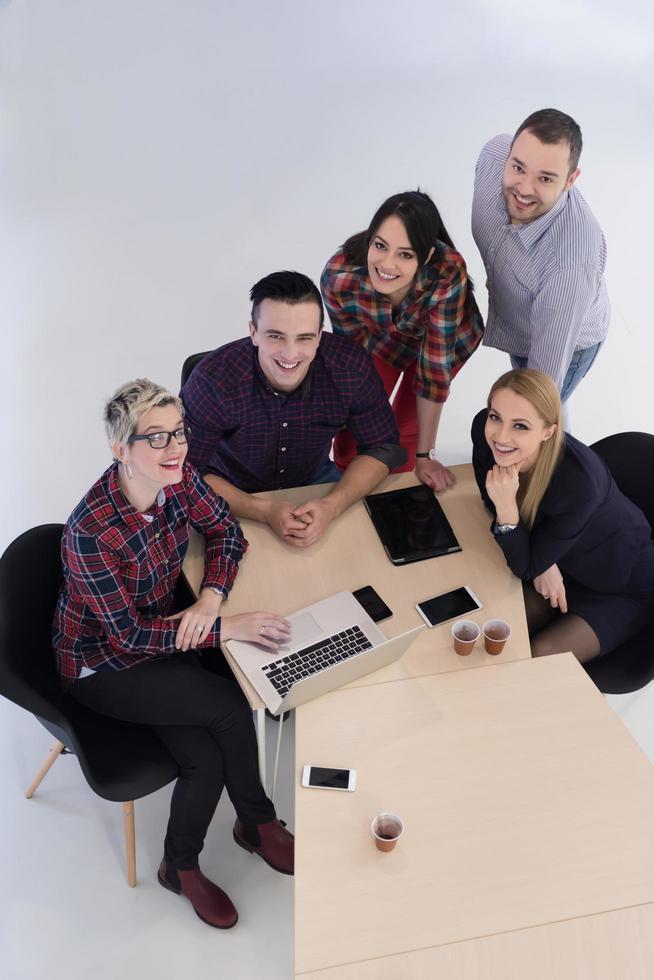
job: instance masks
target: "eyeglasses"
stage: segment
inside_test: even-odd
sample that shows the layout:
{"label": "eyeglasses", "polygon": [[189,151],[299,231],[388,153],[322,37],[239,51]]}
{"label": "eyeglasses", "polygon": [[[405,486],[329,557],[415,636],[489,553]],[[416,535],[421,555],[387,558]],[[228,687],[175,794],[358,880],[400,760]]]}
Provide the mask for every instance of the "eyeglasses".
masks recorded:
{"label": "eyeglasses", "polygon": [[148,441],[151,448],[156,449],[164,449],[168,447],[173,436],[177,443],[181,445],[186,444],[191,431],[190,427],[187,425],[172,431],[163,431],[140,435],[132,435],[127,439],[128,444],[138,441]]}

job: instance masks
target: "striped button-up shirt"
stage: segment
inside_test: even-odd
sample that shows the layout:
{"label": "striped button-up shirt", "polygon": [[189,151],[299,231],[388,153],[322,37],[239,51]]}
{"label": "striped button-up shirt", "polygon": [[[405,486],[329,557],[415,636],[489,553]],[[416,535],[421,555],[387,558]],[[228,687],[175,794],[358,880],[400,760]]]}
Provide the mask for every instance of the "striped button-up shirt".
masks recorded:
{"label": "striped button-up shirt", "polygon": [[486,268],[489,305],[484,344],[520,357],[528,357],[528,366],[548,373],[561,386],[574,352],[593,346],[605,338],[609,322],[609,302],[603,277],[606,259],[606,243],[602,230],[576,187],[564,193],[548,212],[530,223],[511,225],[502,190],[502,176],[513,138],[505,133],[494,138],[483,148],[477,164],[472,212],[472,231]]}
{"label": "striped button-up shirt", "polygon": [[321,288],[334,333],[349,336],[387,364],[403,370],[417,360],[414,388],[416,395],[435,402],[443,402],[448,398],[450,382],[480,343],[484,326],[468,278],[465,263],[460,254],[443,243],[437,242],[431,260],[419,269],[414,285],[395,311],[389,298],[373,289],[367,268],[347,263],[342,247],[328,262],[321,276]]}
{"label": "striped button-up shirt", "polygon": [[[238,522],[231,517],[227,504],[210,489],[188,463],[184,466],[182,482],[163,489],[150,511],[142,514],[129,504],[118,485],[116,464],[112,465],[84,496],[65,525],[62,540],[62,562],[64,577],[53,625],[53,641],[58,671],[66,684],[94,670],[127,668],[157,656],[173,655],[179,620],[167,620],[188,542],[190,524],[206,537],[204,587],[212,586],[227,596],[236,575],[238,564],[247,546]],[[220,625],[219,618],[198,647],[215,647],[219,643]]]}

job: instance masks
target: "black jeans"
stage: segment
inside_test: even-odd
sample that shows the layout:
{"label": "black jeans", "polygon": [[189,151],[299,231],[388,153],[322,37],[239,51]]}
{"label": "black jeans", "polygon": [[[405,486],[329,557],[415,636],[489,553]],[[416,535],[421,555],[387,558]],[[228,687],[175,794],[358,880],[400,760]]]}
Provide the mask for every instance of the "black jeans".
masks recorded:
{"label": "black jeans", "polygon": [[189,652],[163,657],[122,670],[104,670],[74,682],[69,691],[72,697],[92,710],[118,719],[152,726],[180,766],[181,773],[173,792],[164,850],[165,862],[180,870],[194,869],[224,785],[239,818],[246,825],[257,825],[275,819],[274,806],[265,793],[259,777],[257,745],[251,710],[236,682],[202,669],[196,654]]}

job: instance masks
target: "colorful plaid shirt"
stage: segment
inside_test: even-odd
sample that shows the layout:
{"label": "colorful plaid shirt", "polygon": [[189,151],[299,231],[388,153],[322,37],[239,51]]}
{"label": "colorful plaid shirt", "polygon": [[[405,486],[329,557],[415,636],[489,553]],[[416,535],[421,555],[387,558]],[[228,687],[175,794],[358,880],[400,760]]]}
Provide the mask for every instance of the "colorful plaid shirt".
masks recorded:
{"label": "colorful plaid shirt", "polygon": [[443,402],[448,398],[450,382],[480,343],[483,333],[483,322],[470,287],[464,261],[458,252],[438,241],[431,261],[420,269],[414,286],[397,309],[393,310],[389,299],[372,288],[366,267],[347,264],[342,248],[329,260],[321,276],[321,290],[335,333],[349,336],[387,364],[404,371],[417,358],[418,362],[414,386],[415,393],[431,401]]}
{"label": "colorful plaid shirt", "polygon": [[315,357],[302,384],[289,394],[274,391],[259,366],[257,351],[249,337],[228,344],[207,355],[195,368],[180,393],[191,430],[188,457],[202,474],[213,473],[250,493],[310,484],[328,459],[333,438],[345,425],[356,439],[358,453],[378,459],[392,470],[407,458],[399,443],[399,433],[381,381],[370,358],[352,341],[323,332]]}
{"label": "colorful plaid shirt", "polygon": [[[189,463],[184,466],[182,482],[162,489],[152,509],[142,514],[128,503],[117,482],[117,464],[109,467],[73,511],[64,528],[62,540],[62,561],[64,578],[53,623],[53,641],[58,671],[66,684],[76,679],[84,667],[91,670],[128,668],[153,657],[174,654],[178,622],[165,620],[171,611],[173,594],[188,544],[189,523],[206,537],[205,573],[202,587],[215,586],[226,596],[230,590],[247,543],[236,520],[231,517],[227,504],[208,487]],[[220,623],[218,619],[199,647],[215,647],[219,641]]]}

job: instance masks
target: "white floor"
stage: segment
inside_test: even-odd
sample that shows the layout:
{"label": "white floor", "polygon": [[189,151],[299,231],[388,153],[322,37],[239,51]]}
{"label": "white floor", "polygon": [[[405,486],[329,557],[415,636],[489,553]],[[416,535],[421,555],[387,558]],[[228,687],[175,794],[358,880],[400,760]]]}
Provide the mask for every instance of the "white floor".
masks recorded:
{"label": "white floor", "polygon": [[[586,139],[579,186],[607,235],[612,320],[609,341],[572,403],[574,433],[587,442],[626,429],[654,431],[650,378],[654,337],[641,303],[653,286],[649,239],[654,142],[651,121],[654,37],[651,2],[555,2],[544,9],[507,0],[401,4],[368,0],[330,5],[328,18],[316,3],[236,4],[115,0],[110,4],[0,2],[2,89],[0,224],[4,415],[5,459],[0,550],[26,527],[64,518],[108,462],[100,421],[101,401],[124,380],[144,374],[175,389],[184,357],[245,335],[250,283],[276,268],[298,268],[317,279],[328,255],[391,193],[419,185],[433,195],[477,285],[477,297],[486,311],[485,273],[469,229],[474,162],[483,142],[542,106],[555,105],[579,118]],[[232,895],[241,918],[232,932],[215,932],[196,918],[189,904],[156,883],[171,788],[136,804],[138,887],[125,884],[121,808],[93,796],[70,755],[57,762],[32,801],[22,795],[46,755],[52,739],[31,716],[0,697],[0,870],[0,980],[187,980],[244,980],[292,977],[292,883],[232,843],[232,806],[223,799],[208,836],[202,867]],[[456,380],[438,437],[447,463],[470,460],[469,425],[495,378],[508,367],[505,356],[484,347]],[[610,700],[650,759],[654,759],[654,684],[644,692]],[[292,732],[286,731],[277,809],[292,827]]]}
{"label": "white floor", "polygon": [[654,684],[650,684],[645,688],[632,694],[620,695],[612,695],[607,697],[608,702],[620,716],[633,737],[650,761],[654,763]]}
{"label": "white floor", "polygon": [[[131,890],[125,882],[121,807],[96,798],[85,784],[75,758],[68,755],[57,762],[31,801],[22,795],[46,755],[52,739],[29,714],[0,698],[0,743],[3,747],[0,792],[2,802],[0,933],[4,980],[131,980],[140,977],[247,980],[291,979],[293,880],[278,874],[234,844],[230,835],[234,816],[229,800],[223,798],[210,830],[202,861],[203,869],[229,892],[239,911],[239,922],[231,932],[222,933],[205,926],[194,914],[188,902],[162,889],[155,879],[167,815],[170,787],[136,804],[138,886]],[[653,685],[641,692],[608,699],[650,759],[654,760]],[[279,815],[293,827],[293,719],[285,724],[276,802]],[[267,720],[270,771],[277,726]]]}
{"label": "white floor", "polygon": [[[155,880],[166,823],[171,786],[136,803],[137,863],[138,885],[130,890],[125,880],[121,806],[98,799],[87,787],[73,755],[58,760],[31,801],[23,793],[46,756],[52,739],[30,714],[0,698],[0,718],[2,826],[0,860],[3,876],[0,903],[0,941],[3,980],[128,980],[139,977],[247,980],[287,980],[292,977],[293,881],[235,845],[230,834],[235,815],[226,795],[221,801],[209,833],[202,859],[202,869],[228,892],[239,912],[238,926],[226,933],[202,924],[187,901],[163,889]],[[276,800],[278,815],[293,827],[293,720],[285,723]],[[277,724],[267,719],[270,756],[276,739]]]}

